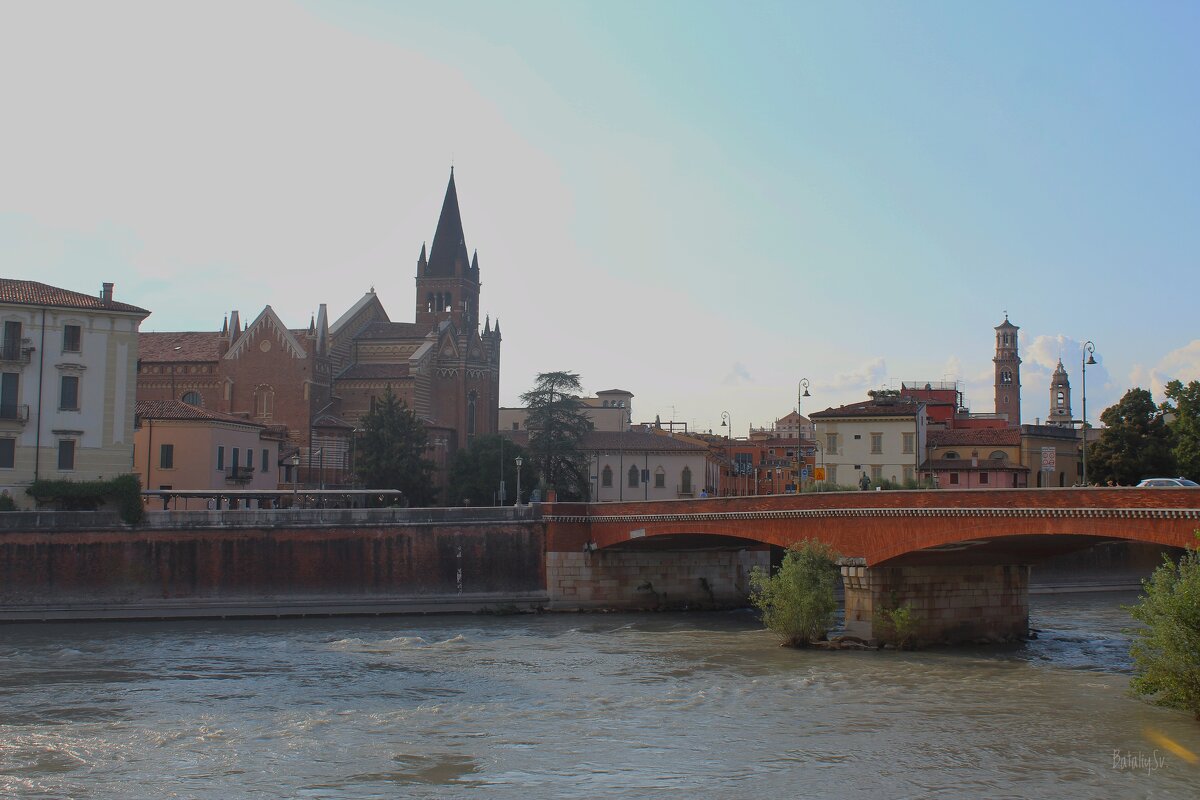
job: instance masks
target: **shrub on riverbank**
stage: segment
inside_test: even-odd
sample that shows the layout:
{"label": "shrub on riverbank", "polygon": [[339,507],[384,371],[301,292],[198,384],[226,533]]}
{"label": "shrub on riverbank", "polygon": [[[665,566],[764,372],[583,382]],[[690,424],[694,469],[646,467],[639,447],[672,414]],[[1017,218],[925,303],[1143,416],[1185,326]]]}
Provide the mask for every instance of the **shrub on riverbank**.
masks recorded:
{"label": "shrub on riverbank", "polygon": [[36,500],[39,505],[54,505],[62,510],[79,511],[93,511],[110,502],[114,504],[124,521],[131,524],[140,522],[144,514],[141,492],[140,480],[137,475],[127,474],[110,480],[82,481],[36,479],[25,491]]}
{"label": "shrub on riverbank", "polygon": [[891,607],[880,609],[876,612],[873,625],[876,637],[885,644],[889,644],[898,649],[906,649],[912,645],[921,620],[908,605],[899,606],[893,593]]}
{"label": "shrub on riverbank", "polygon": [[773,575],[756,567],[751,576],[751,601],[761,612],[764,625],[779,637],[785,646],[802,647],[823,638],[833,623],[834,614],[838,606],[834,591],[839,571],[837,563],[838,556],[828,544],[815,540],[806,540],[789,547],[778,571]]}
{"label": "shrub on riverbank", "polygon": [[1135,693],[1151,697],[1156,704],[1190,711],[1200,721],[1200,550],[1188,549],[1177,564],[1166,557],[1150,578],[1143,581],[1143,593],[1138,604],[1125,609],[1146,627],[1132,630],[1131,655],[1134,661],[1135,675],[1130,686]]}

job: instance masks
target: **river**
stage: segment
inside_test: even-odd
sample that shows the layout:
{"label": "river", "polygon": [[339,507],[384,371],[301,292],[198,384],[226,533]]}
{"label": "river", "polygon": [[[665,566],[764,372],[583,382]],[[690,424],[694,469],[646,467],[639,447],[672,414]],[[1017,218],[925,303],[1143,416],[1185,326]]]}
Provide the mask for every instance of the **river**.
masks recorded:
{"label": "river", "polygon": [[1129,696],[1125,604],[1134,594],[1033,596],[1031,618],[1041,638],[1021,646],[912,652],[811,652],[780,648],[749,612],[706,614],[478,616],[17,625],[0,627],[0,798],[663,798],[1196,797],[1200,792],[1200,767],[1186,757],[1200,751],[1200,725],[1187,714],[1157,708]]}

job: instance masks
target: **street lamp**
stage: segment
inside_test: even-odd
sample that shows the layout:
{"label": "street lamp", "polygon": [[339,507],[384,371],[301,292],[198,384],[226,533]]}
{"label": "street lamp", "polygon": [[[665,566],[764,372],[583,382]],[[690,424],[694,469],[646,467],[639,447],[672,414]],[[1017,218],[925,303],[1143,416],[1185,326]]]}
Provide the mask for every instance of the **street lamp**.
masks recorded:
{"label": "street lamp", "polygon": [[801,428],[801,403],[803,398],[811,397],[809,390],[810,383],[807,378],[802,378],[799,383],[798,390],[797,413],[797,437],[795,471],[794,477],[796,490],[796,494],[800,494],[802,466],[801,445],[802,441]]}
{"label": "street lamp", "polygon": [[721,416],[722,420],[721,427],[727,427],[727,451],[726,453],[730,478],[731,482],[733,481],[733,464],[731,438],[732,434],[732,428],[731,417],[728,411],[723,411]]}
{"label": "street lamp", "polygon": [[519,456],[515,458],[516,472],[516,501],[515,505],[521,505],[520,476],[523,459]]}
{"label": "street lamp", "polygon": [[1085,488],[1088,484],[1087,473],[1087,433],[1086,388],[1086,366],[1098,364],[1094,358],[1095,345],[1090,339],[1083,344],[1083,353],[1087,358],[1081,358],[1082,364],[1081,368],[1082,376],[1082,415],[1083,419],[1082,428],[1082,482]]}
{"label": "street lamp", "polygon": [[298,472],[300,461],[299,451],[298,451],[291,457],[290,461],[293,471],[292,477],[293,479],[293,509],[297,508],[298,502],[297,494],[298,478]]}

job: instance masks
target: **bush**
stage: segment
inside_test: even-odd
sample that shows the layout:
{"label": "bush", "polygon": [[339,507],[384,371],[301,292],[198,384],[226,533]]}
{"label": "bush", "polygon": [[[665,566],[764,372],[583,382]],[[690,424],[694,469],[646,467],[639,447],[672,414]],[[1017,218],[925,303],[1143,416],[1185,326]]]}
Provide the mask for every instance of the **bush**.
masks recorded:
{"label": "bush", "polygon": [[9,511],[16,511],[16,503],[6,490],[0,493],[0,512]]}
{"label": "bush", "polygon": [[886,644],[890,644],[898,649],[907,649],[912,645],[915,634],[922,620],[913,613],[910,606],[899,606],[894,597],[891,607],[879,609],[876,613],[873,622],[873,627],[877,638]]}
{"label": "bush", "polygon": [[53,504],[62,510],[81,511],[93,511],[110,501],[115,505],[122,519],[131,525],[140,522],[144,514],[139,476],[129,474],[105,481],[36,480],[25,491],[40,504]]}
{"label": "bush", "polygon": [[761,611],[764,625],[779,637],[784,645],[802,647],[824,638],[832,623],[838,605],[834,591],[839,572],[837,562],[838,556],[828,544],[815,540],[807,540],[789,547],[780,568],[774,575],[757,568],[751,574],[751,603]]}
{"label": "bush", "polygon": [[1149,696],[1158,705],[1187,710],[1200,719],[1200,550],[1188,549],[1177,564],[1167,556],[1150,578],[1143,581],[1143,594],[1137,605],[1125,608],[1133,618],[1146,626],[1129,632],[1134,638],[1131,649],[1135,672],[1130,688],[1137,694]]}

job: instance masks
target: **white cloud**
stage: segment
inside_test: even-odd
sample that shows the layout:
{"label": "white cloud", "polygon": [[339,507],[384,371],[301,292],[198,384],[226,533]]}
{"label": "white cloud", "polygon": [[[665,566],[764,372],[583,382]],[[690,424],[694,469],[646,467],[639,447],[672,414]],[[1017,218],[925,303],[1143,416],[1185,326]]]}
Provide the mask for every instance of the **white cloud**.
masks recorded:
{"label": "white cloud", "polygon": [[858,390],[864,390],[877,387],[883,384],[887,373],[886,361],[881,357],[875,357],[854,369],[837,373],[829,383],[829,387],[835,391]]}
{"label": "white cloud", "polygon": [[722,381],[722,384],[728,386],[736,386],[749,383],[753,383],[753,379],[750,374],[745,365],[740,362],[736,362],[731,366],[730,370]]}
{"label": "white cloud", "polygon": [[1158,398],[1162,398],[1166,383],[1176,379],[1185,382],[1200,379],[1200,338],[1168,353],[1154,365],[1150,366],[1135,364],[1129,376],[1130,385],[1148,389]]}

